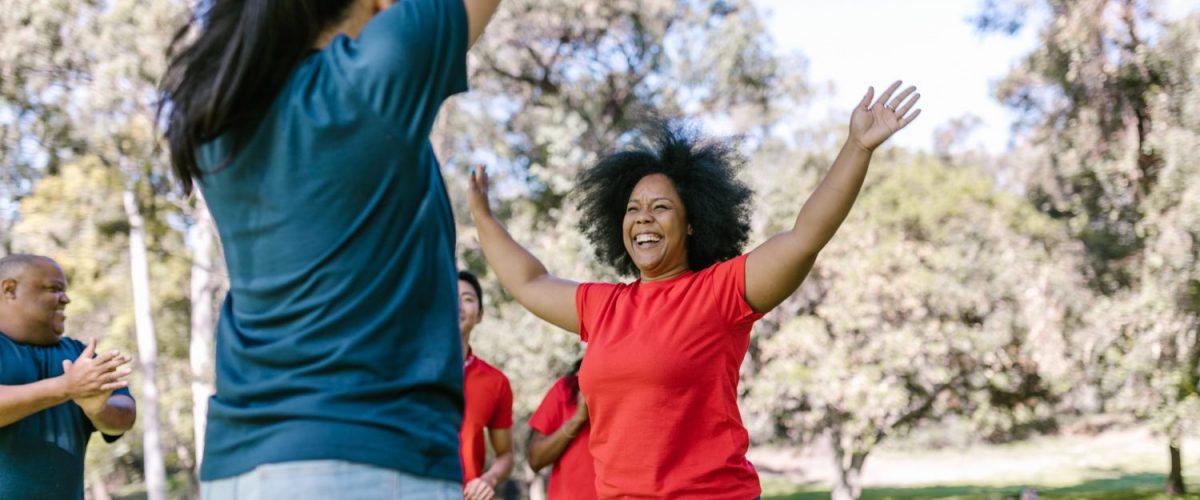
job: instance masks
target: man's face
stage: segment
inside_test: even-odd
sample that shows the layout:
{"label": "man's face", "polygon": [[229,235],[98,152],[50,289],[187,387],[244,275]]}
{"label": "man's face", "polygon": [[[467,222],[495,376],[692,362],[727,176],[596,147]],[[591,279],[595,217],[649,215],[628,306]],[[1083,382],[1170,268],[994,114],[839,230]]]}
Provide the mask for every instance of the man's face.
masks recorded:
{"label": "man's face", "polygon": [[25,324],[30,331],[45,335],[46,340],[56,339],[65,332],[65,306],[71,302],[66,292],[67,284],[65,274],[59,266],[49,259],[38,260],[15,279],[5,280],[0,285],[0,293],[6,309],[19,321]]}
{"label": "man's face", "polygon": [[460,279],[458,283],[459,295],[459,308],[460,330],[464,343],[468,342],[470,333],[482,318],[479,297],[475,290],[469,282]]}

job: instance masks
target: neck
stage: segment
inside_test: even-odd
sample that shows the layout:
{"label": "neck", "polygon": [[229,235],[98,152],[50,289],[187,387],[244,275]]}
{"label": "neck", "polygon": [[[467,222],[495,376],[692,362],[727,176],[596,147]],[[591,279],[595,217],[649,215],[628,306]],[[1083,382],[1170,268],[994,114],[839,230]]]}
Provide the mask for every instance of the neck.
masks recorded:
{"label": "neck", "polygon": [[41,330],[10,322],[0,321],[0,331],[5,335],[14,341],[25,344],[42,345],[52,345],[58,342],[59,336],[53,333],[47,334]]}
{"label": "neck", "polygon": [[652,274],[645,271],[642,271],[640,279],[644,282],[652,282],[668,280],[679,276],[689,271],[689,270],[686,266],[682,266],[660,273]]}

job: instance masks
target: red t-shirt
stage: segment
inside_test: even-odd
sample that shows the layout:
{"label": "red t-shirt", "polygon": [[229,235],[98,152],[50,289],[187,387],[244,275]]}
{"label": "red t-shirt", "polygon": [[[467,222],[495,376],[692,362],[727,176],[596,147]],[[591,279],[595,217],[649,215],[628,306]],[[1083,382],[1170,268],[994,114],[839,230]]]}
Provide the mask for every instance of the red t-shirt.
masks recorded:
{"label": "red t-shirt", "polygon": [[749,441],[737,404],[738,370],[748,348],[751,325],[762,317],[745,302],[745,255],[665,281],[624,284],[590,283],[579,285],[576,297],[581,339],[589,344],[580,372],[581,387],[588,404],[591,426],[590,447],[595,463],[598,498],[721,499],[750,500],[762,494],[756,470],[745,457]]}
{"label": "red t-shirt", "polygon": [[[549,480],[548,500],[593,500],[597,498],[595,487],[595,474],[592,457],[588,450],[590,426],[590,422],[582,427],[563,453],[553,467]],[[545,435],[553,434],[576,413],[577,399],[572,393],[565,376],[552,387],[530,419],[529,427]]]}
{"label": "red t-shirt", "polygon": [[503,373],[470,353],[464,364],[464,391],[465,405],[463,421],[460,433],[461,446],[460,453],[464,475],[464,484],[482,475],[486,456],[484,430],[508,429],[512,427],[512,405],[513,397],[509,381]]}

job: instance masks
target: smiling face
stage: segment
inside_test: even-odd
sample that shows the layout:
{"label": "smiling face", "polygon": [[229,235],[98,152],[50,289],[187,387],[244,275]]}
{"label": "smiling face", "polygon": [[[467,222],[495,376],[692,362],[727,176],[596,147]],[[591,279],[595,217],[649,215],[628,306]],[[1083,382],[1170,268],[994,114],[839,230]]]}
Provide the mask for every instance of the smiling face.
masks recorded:
{"label": "smiling face", "polygon": [[459,295],[459,313],[460,331],[463,342],[463,348],[464,356],[469,343],[470,334],[473,329],[482,319],[482,311],[480,305],[480,299],[472,284],[464,280],[460,279],[458,283]]}
{"label": "smiling face", "polygon": [[0,281],[0,298],[3,302],[0,313],[8,317],[6,323],[12,322],[11,328],[22,330],[21,332],[8,332],[22,336],[24,341],[39,344],[54,344],[65,331],[65,306],[71,302],[66,292],[67,283],[65,274],[55,262],[49,259],[39,259],[26,266],[18,276]]}
{"label": "smiling face", "polygon": [[627,252],[638,269],[643,280],[652,281],[674,277],[688,271],[687,240],[690,228],[687,222],[686,209],[673,183],[664,174],[652,174],[642,178],[635,186],[628,200],[622,225],[624,244]]}

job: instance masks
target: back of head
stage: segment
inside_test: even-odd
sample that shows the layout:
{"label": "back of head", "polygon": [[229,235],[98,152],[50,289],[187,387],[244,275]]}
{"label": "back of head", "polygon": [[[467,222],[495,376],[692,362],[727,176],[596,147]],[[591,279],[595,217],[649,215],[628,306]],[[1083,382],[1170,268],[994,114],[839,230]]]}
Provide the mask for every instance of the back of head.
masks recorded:
{"label": "back of head", "polygon": [[173,169],[185,192],[189,192],[194,179],[201,179],[204,174],[197,162],[196,149],[236,127],[251,127],[269,106],[299,63],[312,49],[319,36],[326,30],[346,18],[356,0],[211,0],[200,4],[208,8],[198,8],[188,23],[177,32],[168,52],[168,67],[160,85],[159,120],[165,123]]}

